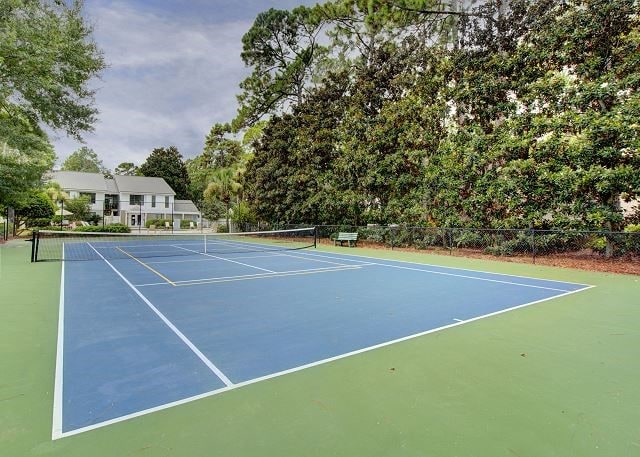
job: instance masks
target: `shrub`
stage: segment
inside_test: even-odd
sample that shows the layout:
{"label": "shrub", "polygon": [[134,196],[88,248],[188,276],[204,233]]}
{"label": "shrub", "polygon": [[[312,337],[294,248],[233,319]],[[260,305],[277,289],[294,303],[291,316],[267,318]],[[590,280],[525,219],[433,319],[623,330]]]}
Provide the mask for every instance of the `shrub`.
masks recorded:
{"label": "shrub", "polygon": [[77,226],[79,227],[75,227],[72,231],[77,232],[102,232],[102,227],[94,226]]}
{"label": "shrub", "polygon": [[114,233],[130,233],[130,227],[123,224],[116,224],[106,225],[105,227],[99,226],[82,226],[74,228],[73,231],[78,232],[91,232]]}
{"label": "shrub", "polygon": [[104,227],[104,231],[112,233],[130,233],[131,231],[130,227],[126,225],[119,223],[114,223],[116,224],[111,224]]}
{"label": "shrub", "polygon": [[151,225],[155,225],[158,228],[164,228],[167,222],[171,225],[173,220],[169,219],[148,219],[145,223],[145,228],[150,228]]}
{"label": "shrub", "polygon": [[52,220],[51,218],[35,218],[27,221],[27,227],[32,228],[45,227],[50,226],[50,224]]}
{"label": "shrub", "polygon": [[457,235],[453,242],[456,247],[461,248],[482,248],[486,246],[489,242],[481,233],[474,231],[470,231],[466,230],[461,232],[459,229],[454,232]]}
{"label": "shrub", "polygon": [[218,225],[217,228],[217,232],[220,233],[227,233],[228,231],[226,225]]}
{"label": "shrub", "polygon": [[188,220],[181,220],[180,224],[180,228],[183,229],[189,229],[190,227],[190,223],[193,223],[195,228],[196,226],[197,228],[197,223],[196,221]]}

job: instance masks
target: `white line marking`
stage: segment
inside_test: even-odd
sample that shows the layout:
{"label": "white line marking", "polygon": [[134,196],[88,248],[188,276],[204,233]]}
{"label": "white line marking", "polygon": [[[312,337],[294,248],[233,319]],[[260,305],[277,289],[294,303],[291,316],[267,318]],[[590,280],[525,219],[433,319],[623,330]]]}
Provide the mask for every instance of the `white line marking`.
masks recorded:
{"label": "white line marking", "polygon": [[212,372],[228,386],[232,386],[233,384],[226,375],[201,352],[176,326],[159,310],[124,276],[105,258],[96,250],[92,247],[91,243],[87,243],[132,290],[137,294],[158,317],[181,339]]}
{"label": "white line marking", "polygon": [[290,254],[280,253],[275,255],[277,256],[284,256],[294,258],[319,262],[345,266],[345,264],[326,260],[321,260],[304,256]]}
{"label": "white line marking", "polygon": [[64,242],[62,248],[62,264],[60,284],[59,314],[58,319],[58,332],[57,337],[56,362],[54,388],[53,416],[52,425],[52,440],[55,440],[63,436],[62,412],[63,406],[63,382],[64,328],[65,278],[65,263]]}
{"label": "white line marking", "polygon": [[[341,267],[331,267],[311,269],[287,271],[283,272],[255,274],[224,277],[218,277],[188,280],[176,281],[173,283],[177,286],[188,286],[202,284],[237,281],[259,279],[266,279],[277,278],[287,276],[302,275],[350,270],[361,269],[363,265],[348,265]],[[146,284],[137,284],[136,287],[141,287],[162,285],[166,285],[168,283],[148,283]]]}
{"label": "white line marking", "polygon": [[189,249],[184,248],[176,245],[173,245],[173,246],[183,250],[193,252],[197,254],[222,260],[238,264],[252,268],[272,273],[277,273],[274,271],[248,264],[217,256],[207,253],[203,253]]}
{"label": "white line marking", "polygon": [[[566,289],[561,289],[522,283],[480,277],[467,275],[463,275],[424,269],[407,267],[374,262],[370,262],[369,265],[376,265],[385,267],[403,269],[417,271],[434,274],[464,278],[482,281],[501,283],[527,287],[566,292]],[[419,266],[435,266],[439,268],[467,271],[478,273],[491,274],[497,276],[515,277],[517,278],[560,283],[584,286],[589,286],[586,284],[572,283],[570,282],[544,279],[506,274],[480,271],[448,267],[443,267],[434,265],[403,261],[398,260],[386,259],[387,261],[406,263]],[[350,261],[364,263],[364,261],[332,256],[326,256],[319,254],[305,253],[306,255],[339,259],[346,261]],[[357,256],[369,259],[375,259],[374,257],[362,256]]]}
{"label": "white line marking", "polygon": [[207,392],[163,405],[116,418],[103,422],[64,433],[61,437],[66,437],[103,427],[144,415],[187,403],[260,382],[331,362],[409,340],[472,322],[536,304],[576,293],[595,287],[596,286],[587,286],[582,289],[572,291],[505,309],[459,322],[443,326],[378,344],[296,367],[242,382],[230,386]]}
{"label": "white line marking", "polygon": [[463,322],[465,321],[460,319],[454,318],[453,320],[457,322]]}
{"label": "white line marking", "polygon": [[[456,267],[438,265],[426,263],[422,263],[402,260],[390,259],[382,259],[378,257],[367,256],[355,254],[335,254],[342,257],[329,256],[322,254],[316,254],[305,251],[300,251],[300,254],[337,259],[345,261],[360,262],[364,262],[363,260],[351,259],[346,256],[357,257],[365,259],[384,260],[391,262],[395,262],[414,265],[440,268],[453,270],[466,271],[474,273],[479,273],[518,278],[535,280],[540,281],[552,282],[583,286],[587,286],[596,287],[591,285],[582,283],[577,283],[569,281],[549,279],[545,278],[538,278],[529,276],[517,275],[505,273],[499,273],[481,270],[475,270]],[[333,253],[329,251],[324,251],[328,253]]]}

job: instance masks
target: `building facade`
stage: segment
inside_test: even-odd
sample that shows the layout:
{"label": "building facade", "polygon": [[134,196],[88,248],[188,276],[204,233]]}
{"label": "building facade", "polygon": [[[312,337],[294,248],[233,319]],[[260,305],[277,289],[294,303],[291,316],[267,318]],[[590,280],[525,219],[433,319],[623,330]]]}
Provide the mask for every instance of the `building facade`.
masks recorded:
{"label": "building facade", "polygon": [[49,179],[58,183],[71,199],[85,196],[89,198],[91,212],[102,218],[104,224],[117,223],[122,223],[131,227],[144,227],[147,221],[162,219],[174,221],[186,220],[192,222],[197,226],[201,224],[201,213],[190,200],[176,200],[174,191],[162,177],[123,176],[117,175],[112,179],[106,178],[101,173],[90,173],[67,171],[57,171],[50,174]]}

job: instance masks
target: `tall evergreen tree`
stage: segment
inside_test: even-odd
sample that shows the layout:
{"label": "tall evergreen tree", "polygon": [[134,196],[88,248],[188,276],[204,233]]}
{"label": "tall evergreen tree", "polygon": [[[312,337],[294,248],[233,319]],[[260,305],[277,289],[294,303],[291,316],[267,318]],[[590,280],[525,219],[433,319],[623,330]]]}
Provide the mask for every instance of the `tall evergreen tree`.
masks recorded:
{"label": "tall evergreen tree", "polygon": [[149,177],[162,177],[176,193],[176,199],[189,199],[190,197],[188,190],[189,180],[189,175],[181,154],[176,147],[172,146],[165,148],[155,148],[143,164],[139,168],[141,175]]}

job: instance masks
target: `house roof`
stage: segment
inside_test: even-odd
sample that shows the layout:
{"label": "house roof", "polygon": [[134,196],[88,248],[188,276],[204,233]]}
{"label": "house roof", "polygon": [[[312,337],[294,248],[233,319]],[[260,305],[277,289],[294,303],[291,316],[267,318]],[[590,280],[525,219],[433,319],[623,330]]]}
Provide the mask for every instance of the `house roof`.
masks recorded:
{"label": "house roof", "polygon": [[175,200],[174,203],[174,210],[173,208],[174,213],[201,213],[191,200]]}
{"label": "house roof", "polygon": [[159,194],[176,195],[173,190],[166,182],[163,178],[154,177],[132,176],[115,175],[114,178],[116,186],[120,192],[139,194]]}
{"label": "house roof", "polygon": [[163,178],[155,177],[129,176],[123,176],[117,175],[112,179],[107,179],[100,173],[90,173],[70,171],[55,171],[49,174],[49,179],[58,182],[63,189],[70,190],[93,192],[102,192],[112,194],[116,194],[121,192],[132,194],[146,194],[175,195],[174,191],[166,182]]}
{"label": "house roof", "polygon": [[103,192],[107,190],[107,186],[103,175],[99,173],[90,173],[71,171],[55,171],[51,173],[51,180],[56,181],[63,189],[98,192]]}
{"label": "house roof", "polygon": [[117,187],[114,179],[105,179],[105,181],[107,193],[113,194],[117,194],[118,193],[118,189]]}

